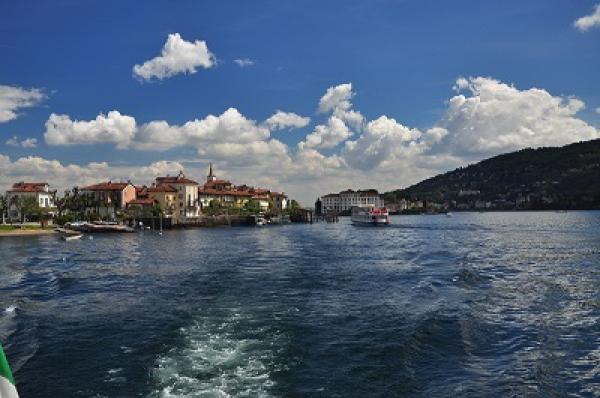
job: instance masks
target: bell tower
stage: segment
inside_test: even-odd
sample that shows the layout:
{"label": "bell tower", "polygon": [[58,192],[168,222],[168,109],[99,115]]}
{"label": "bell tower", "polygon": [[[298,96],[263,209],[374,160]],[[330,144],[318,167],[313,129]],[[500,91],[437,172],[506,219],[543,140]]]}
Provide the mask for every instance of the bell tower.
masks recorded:
{"label": "bell tower", "polygon": [[209,174],[207,176],[207,182],[213,181],[217,179],[213,172],[213,170],[212,161],[209,165]]}

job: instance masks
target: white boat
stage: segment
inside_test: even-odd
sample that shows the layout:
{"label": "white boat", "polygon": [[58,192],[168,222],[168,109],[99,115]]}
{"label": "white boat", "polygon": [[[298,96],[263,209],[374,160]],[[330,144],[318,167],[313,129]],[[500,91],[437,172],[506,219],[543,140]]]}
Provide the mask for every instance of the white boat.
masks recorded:
{"label": "white boat", "polygon": [[267,222],[265,218],[261,215],[257,216],[255,216],[255,225],[258,226],[263,226],[267,224]]}
{"label": "white boat", "polygon": [[83,234],[71,234],[69,235],[65,235],[61,236],[61,239],[68,241],[80,239],[83,237]]}
{"label": "white boat", "polygon": [[384,207],[385,208],[369,207],[356,207],[352,209],[351,220],[353,224],[358,225],[371,225],[375,226],[382,225],[390,225],[390,218],[388,210]]}

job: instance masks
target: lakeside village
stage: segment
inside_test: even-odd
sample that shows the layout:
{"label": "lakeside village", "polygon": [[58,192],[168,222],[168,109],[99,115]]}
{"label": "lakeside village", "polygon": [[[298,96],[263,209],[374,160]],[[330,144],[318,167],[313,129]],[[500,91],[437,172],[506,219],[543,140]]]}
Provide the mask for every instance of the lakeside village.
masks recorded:
{"label": "lakeside village", "polygon": [[202,185],[187,177],[181,171],[178,175],[156,177],[154,182],[149,185],[136,186],[131,181],[125,182],[105,181],[80,188],[76,186],[60,195],[46,182],[16,182],[4,195],[0,195],[1,230],[24,229],[36,226],[48,229],[50,224],[61,226],[66,224],[72,227],[80,223],[84,224],[89,233],[91,229],[101,232],[104,227],[108,231],[129,232],[136,228],[168,229],[198,226],[276,224],[292,222],[337,221],[339,216],[349,216],[354,208],[385,208],[391,214],[417,214],[427,212],[444,212],[448,208],[431,202],[404,199],[385,204],[384,195],[374,189],[358,190],[347,189],[338,193],[331,193],[318,198],[313,209],[305,209],[284,193],[245,185],[234,185],[230,181],[217,178],[210,163],[207,179]]}
{"label": "lakeside village", "polygon": [[268,223],[278,223],[306,220],[306,213],[295,200],[290,200],[285,193],[243,185],[234,185],[229,181],[216,178],[211,163],[205,183],[201,184],[187,177],[181,172],[175,176],[156,177],[151,185],[136,186],[130,182],[119,182],[107,181],[80,188],[76,187],[66,191],[62,197],[45,182],[17,182],[0,199],[0,208],[3,224],[10,223],[12,227],[21,225],[25,222],[39,222],[43,228],[51,223],[57,225],[86,221],[95,225],[117,225],[150,228],[173,228],[191,226],[227,225],[254,223],[258,219]]}

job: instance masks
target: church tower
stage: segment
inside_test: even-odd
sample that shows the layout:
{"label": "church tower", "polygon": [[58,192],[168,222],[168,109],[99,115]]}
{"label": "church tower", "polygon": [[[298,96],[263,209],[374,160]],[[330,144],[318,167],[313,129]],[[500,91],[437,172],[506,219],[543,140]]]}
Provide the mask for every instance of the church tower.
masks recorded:
{"label": "church tower", "polygon": [[209,174],[207,176],[207,182],[213,181],[217,179],[213,172],[213,167],[211,162],[209,165]]}

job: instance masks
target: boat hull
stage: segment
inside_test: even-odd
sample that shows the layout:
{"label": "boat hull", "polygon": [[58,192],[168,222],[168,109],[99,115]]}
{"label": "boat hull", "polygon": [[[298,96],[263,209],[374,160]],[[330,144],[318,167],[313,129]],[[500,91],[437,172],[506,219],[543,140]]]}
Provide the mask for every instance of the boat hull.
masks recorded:
{"label": "boat hull", "polygon": [[376,220],[378,221],[368,221],[356,220],[352,220],[352,224],[354,225],[363,226],[386,226],[390,224],[389,220],[382,221]]}
{"label": "boat hull", "polygon": [[376,217],[370,216],[366,217],[360,216],[353,216],[351,219],[352,224],[356,225],[373,226],[386,226],[390,224],[389,216],[374,216]]}

